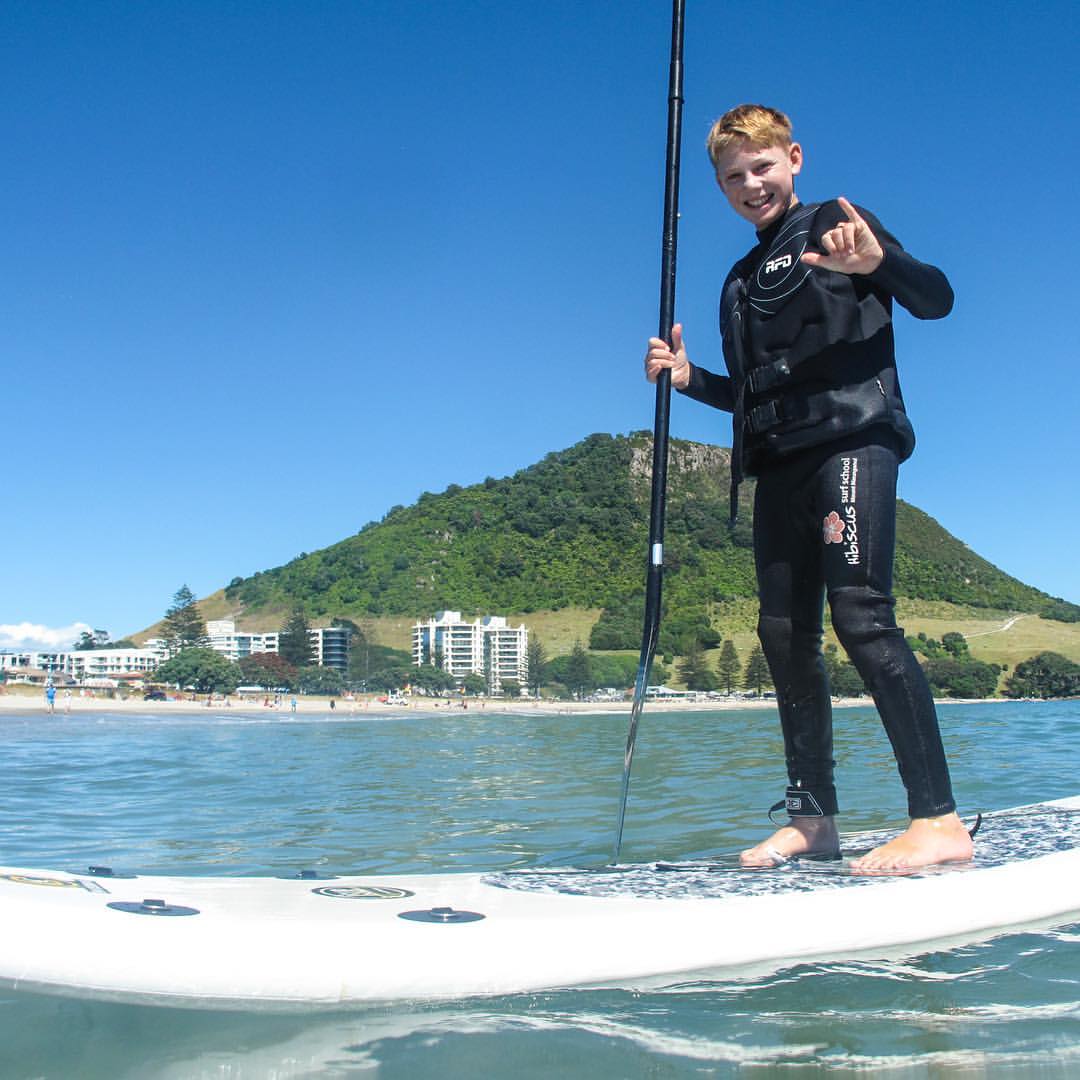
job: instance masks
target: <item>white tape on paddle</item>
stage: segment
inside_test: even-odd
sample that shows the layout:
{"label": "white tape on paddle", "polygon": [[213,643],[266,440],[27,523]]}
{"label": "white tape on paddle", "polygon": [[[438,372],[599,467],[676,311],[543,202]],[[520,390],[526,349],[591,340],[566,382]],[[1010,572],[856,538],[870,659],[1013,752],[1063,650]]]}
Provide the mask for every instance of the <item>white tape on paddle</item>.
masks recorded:
{"label": "white tape on paddle", "polygon": [[663,563],[663,547],[662,543],[653,544],[651,556],[651,565],[656,566],[661,566]]}

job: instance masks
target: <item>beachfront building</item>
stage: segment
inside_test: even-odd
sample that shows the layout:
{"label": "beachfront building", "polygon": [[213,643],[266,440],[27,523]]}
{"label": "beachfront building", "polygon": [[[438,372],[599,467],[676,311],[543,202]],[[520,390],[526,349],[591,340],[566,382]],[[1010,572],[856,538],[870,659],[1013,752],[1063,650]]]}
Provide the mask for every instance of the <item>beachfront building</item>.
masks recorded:
{"label": "beachfront building", "polygon": [[36,683],[43,684],[51,677],[56,681],[61,681],[64,670],[64,658],[67,654],[63,652],[23,651],[19,652],[0,652],[0,670],[5,678],[14,682]]}
{"label": "beachfront building", "polygon": [[139,682],[155,670],[159,662],[157,654],[151,649],[121,648],[52,652],[0,652],[0,668],[9,680],[41,684],[51,680],[55,683],[74,682],[84,685],[117,685],[121,682]]}
{"label": "beachfront building", "polygon": [[[279,652],[279,631],[257,632],[237,631],[234,620],[225,619],[207,621],[208,646],[233,662],[255,654]],[[348,665],[351,632],[348,627],[321,627],[308,629],[312,647],[312,664],[334,668],[344,673]],[[145,647],[153,650],[163,663],[170,654],[165,639],[155,638],[145,642]]]}
{"label": "beachfront building", "polygon": [[65,653],[65,673],[77,682],[85,684],[92,679],[112,679],[132,681],[147,676],[155,670],[159,662],[153,650],[142,648],[84,650]]}
{"label": "beachfront building", "polygon": [[314,661],[317,665],[336,669],[343,673],[347,672],[351,643],[351,631],[349,627],[334,626],[328,627],[313,628],[308,632],[312,640]]}
{"label": "beachfront building", "polygon": [[460,611],[440,611],[427,621],[414,624],[412,632],[412,659],[415,667],[427,664],[440,666],[457,680],[472,673],[485,677],[490,693],[499,693],[505,680],[515,680],[524,686],[528,675],[528,630],[523,624],[516,627],[508,626],[506,618],[499,616],[484,616],[471,622],[463,621]]}
{"label": "beachfront building", "polygon": [[[163,638],[148,639],[141,648],[90,649],[86,650],[0,652],[0,672],[10,681],[37,684],[75,682],[85,686],[114,686],[122,684],[138,684],[169,658],[170,652]],[[278,653],[279,632],[253,633],[237,632],[233,620],[216,620],[207,623],[208,645],[232,661],[260,653]],[[351,631],[346,627],[324,627],[310,629],[313,663],[347,672]]]}
{"label": "beachfront building", "polygon": [[263,633],[237,632],[234,620],[212,620],[207,622],[208,645],[232,661],[260,653],[277,652],[279,635],[277,631]]}

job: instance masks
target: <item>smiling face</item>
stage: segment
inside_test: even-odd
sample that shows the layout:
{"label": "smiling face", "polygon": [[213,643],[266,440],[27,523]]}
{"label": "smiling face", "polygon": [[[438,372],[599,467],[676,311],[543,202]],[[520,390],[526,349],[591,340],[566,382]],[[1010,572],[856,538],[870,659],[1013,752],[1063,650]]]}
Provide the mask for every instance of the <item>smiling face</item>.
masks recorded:
{"label": "smiling face", "polygon": [[802,151],[798,143],[757,147],[745,138],[729,146],[717,159],[717,180],[733,210],[759,230],[764,229],[782,216],[797,200],[794,190],[794,177],[801,171]]}

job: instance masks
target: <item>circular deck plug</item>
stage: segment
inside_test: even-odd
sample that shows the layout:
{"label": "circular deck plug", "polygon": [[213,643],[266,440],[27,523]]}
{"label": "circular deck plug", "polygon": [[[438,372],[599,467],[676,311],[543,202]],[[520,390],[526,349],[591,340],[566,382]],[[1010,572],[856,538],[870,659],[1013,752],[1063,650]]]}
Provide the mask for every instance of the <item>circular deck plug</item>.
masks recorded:
{"label": "circular deck plug", "polygon": [[462,910],[457,910],[447,906],[399,913],[399,917],[411,921],[441,924],[453,924],[479,921],[485,918],[484,914]]}
{"label": "circular deck plug", "polygon": [[186,916],[199,914],[198,909],[179,905],[172,905],[161,899],[150,898],[139,902],[111,902],[107,906],[112,909],[129,913],[156,916]]}

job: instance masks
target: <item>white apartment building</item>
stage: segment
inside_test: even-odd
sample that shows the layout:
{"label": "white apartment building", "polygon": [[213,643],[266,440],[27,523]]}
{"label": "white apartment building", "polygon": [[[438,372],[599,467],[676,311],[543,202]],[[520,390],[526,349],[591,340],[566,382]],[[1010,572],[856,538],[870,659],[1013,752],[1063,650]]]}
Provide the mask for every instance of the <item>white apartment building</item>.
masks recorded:
{"label": "white apartment building", "polygon": [[455,678],[462,678],[469,674],[478,674],[486,679],[490,692],[499,694],[504,680],[513,679],[524,685],[528,676],[528,631],[524,624],[514,627],[508,626],[506,618],[499,616],[484,616],[472,622],[463,621],[459,611],[440,611],[427,621],[414,624],[412,632],[412,659],[414,665],[437,664]]}
{"label": "white apartment building", "polygon": [[83,683],[87,680],[99,680],[130,681],[153,672],[158,665],[159,659],[155,651],[150,649],[121,648],[51,652],[12,652],[0,653],[0,670],[4,671],[7,677],[17,681],[44,682],[51,677],[56,683],[71,680]]}
{"label": "white apartment building", "polygon": [[93,678],[119,678],[151,674],[158,665],[157,657],[151,649],[97,649],[69,652],[65,654],[65,674],[79,682]]}
{"label": "white apartment building", "polygon": [[275,631],[263,633],[237,632],[234,620],[211,620],[206,623],[210,647],[226,656],[229,660],[234,661],[258,653],[276,653],[278,649],[279,632]]}
{"label": "white apartment building", "polygon": [[[208,646],[233,662],[258,653],[279,653],[280,631],[258,632],[237,632],[234,620],[223,619],[207,621]],[[351,631],[346,627],[309,628],[314,664],[335,668],[343,672],[347,669]],[[145,647],[152,650],[163,663],[170,655],[165,639],[155,638],[145,642]]]}
{"label": "white apartment building", "polygon": [[67,654],[63,652],[22,651],[24,652],[0,652],[0,669],[8,679],[15,681],[43,682],[48,675],[61,676],[64,671],[64,659]]}
{"label": "white apartment building", "polygon": [[[170,656],[164,639],[150,639],[140,648],[47,651],[0,651],[0,672],[13,681],[44,684],[51,679],[57,684],[72,681],[87,685],[114,685],[120,682],[132,682],[149,675]],[[278,653],[279,632],[237,634],[233,620],[217,620],[207,624],[210,647],[234,661],[254,653]],[[348,662],[350,634],[349,628],[328,627],[311,629],[313,662],[345,672]]]}

